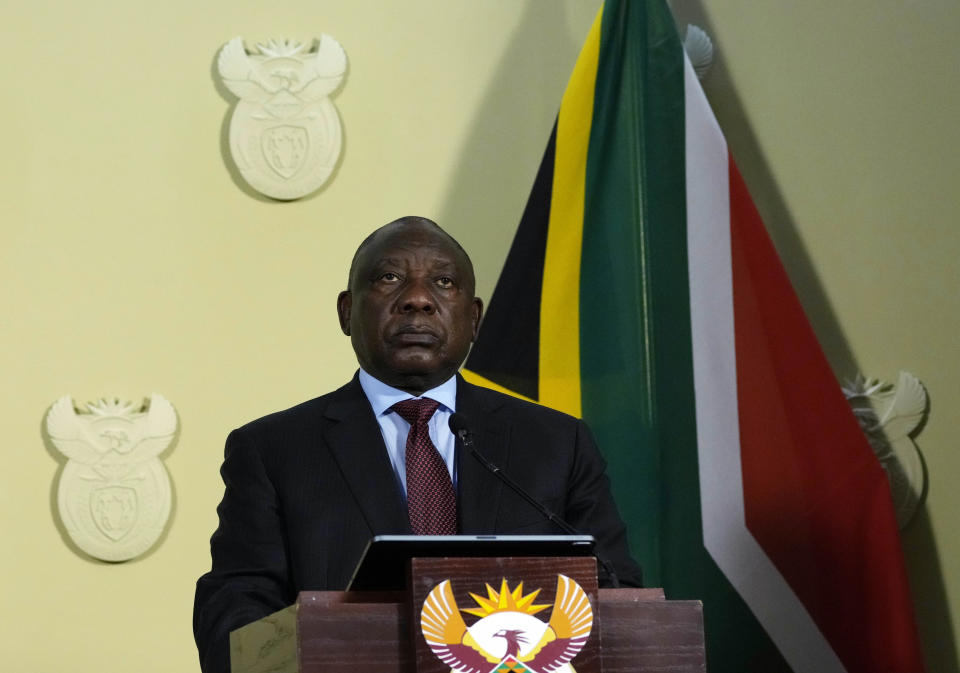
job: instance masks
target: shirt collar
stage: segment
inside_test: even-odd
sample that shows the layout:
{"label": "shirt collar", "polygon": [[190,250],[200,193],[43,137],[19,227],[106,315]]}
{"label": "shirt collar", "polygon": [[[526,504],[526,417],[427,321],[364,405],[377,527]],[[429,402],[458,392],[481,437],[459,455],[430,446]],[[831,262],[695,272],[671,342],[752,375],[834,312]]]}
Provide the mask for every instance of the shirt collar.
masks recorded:
{"label": "shirt collar", "polygon": [[[397,402],[413,398],[410,393],[392,387],[375,378],[361,368],[359,372],[359,382],[370,403],[375,415],[379,417],[385,413]],[[456,376],[454,375],[440,385],[423,393],[420,397],[427,397],[438,402],[452,413],[456,411]]]}

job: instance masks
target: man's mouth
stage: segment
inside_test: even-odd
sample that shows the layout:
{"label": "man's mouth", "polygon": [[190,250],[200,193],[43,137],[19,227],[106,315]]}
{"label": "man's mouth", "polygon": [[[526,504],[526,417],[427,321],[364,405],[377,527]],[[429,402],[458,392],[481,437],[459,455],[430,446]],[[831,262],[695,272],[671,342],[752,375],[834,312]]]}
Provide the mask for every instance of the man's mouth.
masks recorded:
{"label": "man's mouth", "polygon": [[392,340],[398,345],[403,346],[415,346],[430,347],[434,345],[439,341],[439,337],[432,329],[422,326],[409,325],[400,328],[394,332]]}

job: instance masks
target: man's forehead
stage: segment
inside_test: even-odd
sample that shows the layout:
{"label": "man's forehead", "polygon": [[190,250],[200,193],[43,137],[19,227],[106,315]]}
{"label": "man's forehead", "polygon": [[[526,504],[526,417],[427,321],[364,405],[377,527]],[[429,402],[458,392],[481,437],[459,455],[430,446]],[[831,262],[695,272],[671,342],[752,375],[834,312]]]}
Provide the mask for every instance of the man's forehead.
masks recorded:
{"label": "man's forehead", "polygon": [[372,254],[363,264],[370,267],[391,266],[405,266],[411,263],[425,265],[436,268],[454,268],[459,266],[457,257],[451,254],[447,254],[443,251],[429,249],[425,247],[408,248],[412,254],[398,256],[397,249],[386,250],[381,256]]}
{"label": "man's forehead", "polygon": [[384,226],[374,232],[368,242],[368,247],[385,249],[391,247],[427,246],[441,248],[458,248],[459,246],[450,235],[434,223],[427,221],[415,220],[407,221],[401,220]]}
{"label": "man's forehead", "polygon": [[448,234],[439,227],[418,223],[403,223],[396,226],[378,230],[361,248],[358,255],[358,262],[364,266],[376,265],[388,261],[399,262],[410,258],[411,253],[435,264],[469,265],[469,259],[464,251]]}
{"label": "man's forehead", "polygon": [[390,259],[397,261],[401,258],[406,258],[413,252],[422,254],[424,250],[429,250],[435,254],[438,264],[441,259],[450,266],[451,270],[459,270],[472,279],[473,275],[472,262],[467,254],[456,240],[434,222],[425,218],[407,217],[392,222],[376,230],[361,243],[354,256],[351,266],[348,281],[348,288],[359,274],[365,274]]}

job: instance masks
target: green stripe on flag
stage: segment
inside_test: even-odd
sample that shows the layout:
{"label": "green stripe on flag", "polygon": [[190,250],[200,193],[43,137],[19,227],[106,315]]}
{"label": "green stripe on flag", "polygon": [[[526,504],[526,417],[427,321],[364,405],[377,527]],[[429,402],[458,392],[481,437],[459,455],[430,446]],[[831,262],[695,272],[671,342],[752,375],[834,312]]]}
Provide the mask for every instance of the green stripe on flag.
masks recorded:
{"label": "green stripe on flag", "polygon": [[605,5],[587,174],[581,278],[580,324],[583,413],[606,457],[617,502],[629,527],[631,547],[644,569],[645,584],[664,587],[669,598],[698,598],[705,601],[708,661],[712,671],[790,671],[759,623],[713,562],[703,546],[693,383],[687,249],[683,51],[673,20],[664,4],[608,1]]}
{"label": "green stripe on flag", "polygon": [[[609,461],[616,497],[630,526],[631,543],[650,584],[662,584],[660,541],[663,511],[658,409],[665,408],[692,422],[677,423],[671,430],[690,434],[687,443],[695,446],[692,399],[689,394],[667,407],[663,395],[676,397],[684,389],[673,384],[675,377],[690,376],[689,319],[682,319],[687,303],[685,241],[683,152],[684,130],[682,110],[662,101],[683,100],[682,53],[671,18],[656,16],[640,3],[608,3],[605,7],[588,165],[581,284],[581,373],[584,415]],[[656,376],[662,362],[671,379],[660,382]]]}

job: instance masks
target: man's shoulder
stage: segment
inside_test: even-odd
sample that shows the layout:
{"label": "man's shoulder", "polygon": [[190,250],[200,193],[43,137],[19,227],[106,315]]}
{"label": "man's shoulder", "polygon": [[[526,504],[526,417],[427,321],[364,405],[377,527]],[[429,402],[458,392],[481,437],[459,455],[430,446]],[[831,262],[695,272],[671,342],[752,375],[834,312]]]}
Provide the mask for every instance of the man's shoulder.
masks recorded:
{"label": "man's shoulder", "polygon": [[363,394],[355,378],[348,383],[333,391],[282,410],[271,413],[251,421],[237,428],[237,432],[258,434],[263,433],[276,433],[288,428],[312,425],[321,422],[328,414],[331,408],[348,401],[356,402],[362,400]]}
{"label": "man's shoulder", "polygon": [[458,410],[468,411],[473,409],[494,414],[499,417],[519,421],[536,421],[567,426],[580,423],[580,419],[568,414],[540,404],[467,382],[462,378],[458,378]]}

